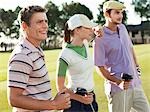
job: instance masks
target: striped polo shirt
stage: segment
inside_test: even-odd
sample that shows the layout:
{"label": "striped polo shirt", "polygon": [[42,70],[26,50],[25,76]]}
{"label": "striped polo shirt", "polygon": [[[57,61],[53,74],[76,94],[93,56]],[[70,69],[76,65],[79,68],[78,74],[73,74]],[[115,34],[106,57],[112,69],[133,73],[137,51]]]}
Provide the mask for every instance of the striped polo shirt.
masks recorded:
{"label": "striped polo shirt", "polygon": [[48,75],[48,71],[46,68],[43,51],[42,50],[39,46],[39,48],[37,48],[31,44],[28,40],[25,39],[19,43],[13,51],[9,61],[8,68],[8,87],[13,87],[22,88],[24,89],[23,94],[27,96],[31,97],[35,99],[44,100],[50,100],[52,96],[51,93],[50,81]]}

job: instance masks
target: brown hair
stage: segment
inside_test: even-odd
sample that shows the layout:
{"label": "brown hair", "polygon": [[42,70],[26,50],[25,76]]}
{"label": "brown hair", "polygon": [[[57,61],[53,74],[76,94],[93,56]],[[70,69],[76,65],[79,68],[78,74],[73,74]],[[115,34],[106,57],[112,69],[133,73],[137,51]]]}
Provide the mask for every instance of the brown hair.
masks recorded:
{"label": "brown hair", "polygon": [[68,43],[71,43],[71,36],[73,32],[74,31],[68,30],[68,23],[66,21],[64,29],[64,41]]}
{"label": "brown hair", "polygon": [[109,15],[111,14],[111,10],[113,9],[110,9],[106,11]]}
{"label": "brown hair", "polygon": [[45,9],[40,6],[34,5],[36,6],[29,6],[25,8],[22,9],[19,13],[19,18],[18,18],[20,23],[25,22],[29,27],[30,23],[30,20],[33,14],[39,12],[46,12],[46,9]]}
{"label": "brown hair", "polygon": [[[74,30],[68,30],[69,28],[68,27],[68,23],[66,21],[64,29],[64,41],[68,43],[71,43],[71,37],[74,33]],[[80,27],[75,27],[77,28],[81,28],[83,26],[78,26]]]}

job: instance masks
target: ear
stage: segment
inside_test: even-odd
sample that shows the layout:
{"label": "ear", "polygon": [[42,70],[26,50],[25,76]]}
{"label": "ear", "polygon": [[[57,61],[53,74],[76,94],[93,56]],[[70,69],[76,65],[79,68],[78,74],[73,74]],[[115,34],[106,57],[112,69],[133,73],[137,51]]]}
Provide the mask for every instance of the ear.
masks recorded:
{"label": "ear", "polygon": [[103,16],[104,14],[104,17],[109,17],[110,16],[108,12],[104,12]]}
{"label": "ear", "polygon": [[73,30],[74,34],[77,34],[79,32],[78,28],[76,28]]}
{"label": "ear", "polygon": [[78,27],[80,28],[76,28],[74,29],[75,33],[81,33],[81,28],[83,27]]}
{"label": "ear", "polygon": [[28,26],[27,23],[23,22],[21,24],[22,29],[25,30],[29,27]]}

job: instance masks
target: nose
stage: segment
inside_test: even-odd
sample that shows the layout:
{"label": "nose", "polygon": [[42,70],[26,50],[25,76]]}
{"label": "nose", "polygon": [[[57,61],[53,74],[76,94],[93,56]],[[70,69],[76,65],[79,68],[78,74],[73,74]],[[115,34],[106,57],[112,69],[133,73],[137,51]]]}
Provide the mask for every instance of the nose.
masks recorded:
{"label": "nose", "polygon": [[91,28],[90,31],[92,33],[94,33],[94,29]]}
{"label": "nose", "polygon": [[47,21],[43,21],[43,27],[48,28],[48,22]]}
{"label": "nose", "polygon": [[123,13],[120,13],[120,17],[123,18]]}

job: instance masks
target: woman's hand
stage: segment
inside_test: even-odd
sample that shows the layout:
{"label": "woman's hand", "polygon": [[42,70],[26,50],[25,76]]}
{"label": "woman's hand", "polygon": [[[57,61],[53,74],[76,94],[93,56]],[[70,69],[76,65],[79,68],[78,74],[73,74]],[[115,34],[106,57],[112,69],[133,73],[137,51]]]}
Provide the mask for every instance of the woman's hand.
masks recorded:
{"label": "woman's hand", "polygon": [[94,34],[98,37],[102,37],[103,35],[103,27],[101,25],[97,25],[99,26],[93,27]]}
{"label": "woman's hand", "polygon": [[85,104],[91,104],[93,101],[93,94],[91,93],[88,94],[84,96],[79,95],[82,96],[80,98],[80,102],[84,103]]}
{"label": "woman's hand", "polygon": [[70,94],[70,98],[78,101],[85,104],[89,104],[93,102],[93,93],[89,93],[84,95],[84,96],[77,94],[76,94],[71,90],[66,88],[66,91],[65,92]]}

